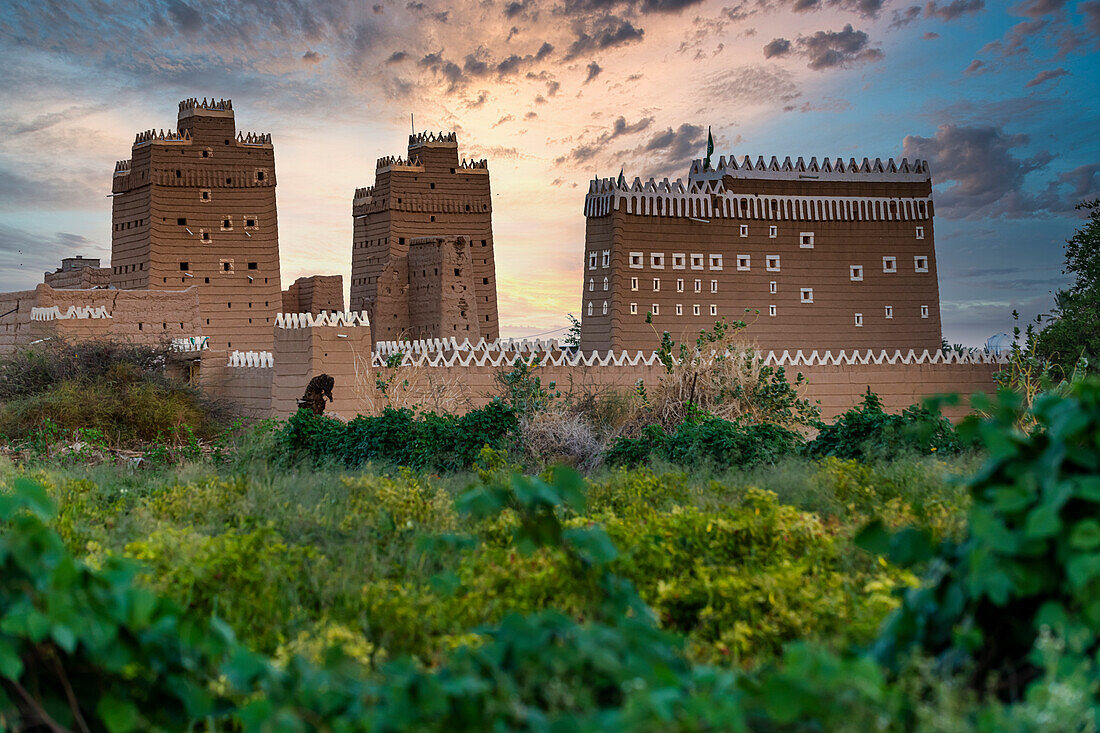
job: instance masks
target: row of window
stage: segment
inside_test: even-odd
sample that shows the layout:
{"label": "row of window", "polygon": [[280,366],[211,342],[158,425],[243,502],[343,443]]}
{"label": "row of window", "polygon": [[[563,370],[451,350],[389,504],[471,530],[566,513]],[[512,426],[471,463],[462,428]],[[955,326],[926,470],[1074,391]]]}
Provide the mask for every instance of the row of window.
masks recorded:
{"label": "row of window", "polygon": [[[894,319],[894,309],[892,305],[886,305],[884,309],[884,319]],[[812,289],[803,289],[803,302],[813,303]],[[925,319],[930,317],[929,305],[921,305],[919,309],[920,317]],[[861,328],[864,324],[863,313],[854,313],[854,325]],[[632,316],[638,314],[638,303],[629,303],[629,311]],[[692,303],[692,315],[697,316],[701,315],[701,305]],[[649,312],[655,315],[660,315],[660,304],[653,303]],[[768,306],[768,314],[772,317],[777,316],[777,306],[773,304]],[[683,304],[675,304],[674,309],[675,315],[679,316],[683,315]],[[709,311],[711,316],[718,316],[718,308],[716,304],[710,304]],[[594,316],[594,303],[590,301],[587,305],[587,316]],[[601,309],[603,315],[608,315],[609,305],[607,301],[603,301]],[[810,298],[806,299],[807,290]]]}
{"label": "row of window", "polygon": [[[226,272],[231,272],[233,269],[233,265],[234,261],[231,259],[221,259],[222,270]],[[182,271],[190,271],[190,262],[179,262],[179,269]],[[247,270],[258,270],[258,262],[247,262]]]}
{"label": "row of window", "polygon": [[[917,254],[914,258],[914,272],[926,274],[929,270],[929,256]],[[882,269],[884,273],[898,273],[897,256],[882,256]],[[779,255],[766,255],[765,260],[765,270],[771,272],[781,272],[781,260]],[[739,254],[736,258],[736,270],[741,271],[751,271],[751,255]],[[718,271],[723,269],[723,254],[709,254],[709,269]],[[651,269],[664,269],[664,253],[650,253]],[[863,279],[863,265],[850,265],[850,280],[859,281]],[[643,268],[643,253],[630,253],[630,267],[636,269]],[[685,269],[685,254],[672,254],[672,269]],[[702,254],[691,254],[691,270],[702,270],[704,259]]]}
{"label": "row of window", "polygon": [[[265,180],[266,175],[264,170],[254,170],[254,181],[261,181]],[[182,169],[175,169],[175,178],[178,179],[182,178]],[[226,179],[226,185],[231,184],[233,178],[227,177]]]}
{"label": "row of window", "polygon": [[142,218],[125,222],[115,223],[114,228],[115,231],[120,231],[133,228],[144,225],[146,220]]}
{"label": "row of window", "polygon": [[[244,226],[247,228],[252,228],[257,226],[257,217],[244,217]],[[232,216],[227,216],[222,219],[221,228],[227,230],[232,228]],[[177,226],[188,226],[188,221],[186,217],[177,217]]]}

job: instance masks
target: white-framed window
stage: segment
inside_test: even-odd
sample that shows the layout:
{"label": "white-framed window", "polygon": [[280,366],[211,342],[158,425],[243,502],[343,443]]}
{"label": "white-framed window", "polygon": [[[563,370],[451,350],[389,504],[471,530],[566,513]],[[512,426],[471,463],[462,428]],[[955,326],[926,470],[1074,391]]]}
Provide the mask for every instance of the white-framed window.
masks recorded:
{"label": "white-framed window", "polygon": [[643,252],[629,252],[629,267],[632,268],[639,269],[643,267]]}
{"label": "white-framed window", "polygon": [[924,230],[924,226],[917,226],[915,229],[916,239],[921,240],[925,239]]}
{"label": "white-framed window", "polygon": [[639,288],[639,278],[635,277],[631,277],[630,282],[630,287],[631,291],[637,291]]}
{"label": "white-framed window", "polygon": [[700,305],[698,304],[693,304],[692,311],[693,309],[693,314],[694,316],[698,316],[701,314]]}
{"label": "white-framed window", "polygon": [[921,318],[929,318],[929,306],[925,305],[920,305],[920,312]]}
{"label": "white-framed window", "polygon": [[884,307],[885,313],[885,319],[893,319],[893,309],[892,305],[887,305]]}
{"label": "white-framed window", "polygon": [[659,315],[659,304],[654,303],[652,306],[651,313],[654,315]]}
{"label": "white-framed window", "polygon": [[814,232],[801,232],[799,241],[800,245],[800,248],[814,248]]}
{"label": "white-framed window", "polygon": [[800,291],[800,301],[803,303],[814,303],[814,294],[812,288],[802,288]]}
{"label": "white-framed window", "polygon": [[638,312],[638,308],[637,303],[630,303],[629,306],[629,313],[635,316]]}
{"label": "white-framed window", "polygon": [[766,256],[766,270],[772,272],[776,272],[780,271],[780,256],[776,255]]}
{"label": "white-framed window", "polygon": [[710,292],[714,293],[718,292],[718,281],[713,278],[710,282]]}
{"label": "white-framed window", "polygon": [[652,288],[654,292],[660,292],[660,278],[653,278],[652,284]]}
{"label": "white-framed window", "polygon": [[749,255],[737,255],[737,269],[740,271],[747,271],[751,269],[751,259]]}
{"label": "white-framed window", "polygon": [[777,292],[777,281],[771,281],[769,284],[769,290],[771,294],[776,294]]}
{"label": "white-framed window", "polygon": [[928,256],[915,256],[914,261],[915,271],[919,273],[924,273],[928,272]]}
{"label": "white-framed window", "polygon": [[769,238],[776,238],[778,233],[778,227],[775,225],[771,225],[769,228]]}
{"label": "white-framed window", "polygon": [[686,255],[682,253],[674,253],[672,256],[672,263],[673,269],[685,269],[686,265]]}
{"label": "white-framed window", "polygon": [[609,278],[604,276],[603,281],[603,290],[606,291],[609,289]]}
{"label": "white-framed window", "polygon": [[589,292],[595,291],[594,290],[594,279],[590,278],[588,282],[588,288]]}
{"label": "white-framed window", "polygon": [[863,281],[863,265],[850,265],[850,281]]}
{"label": "white-framed window", "polygon": [[608,311],[608,303],[607,301],[603,301],[602,306],[602,313],[603,315],[607,315]]}
{"label": "white-framed window", "polygon": [[684,279],[681,278],[676,280],[676,292],[684,292]]}
{"label": "white-framed window", "polygon": [[702,279],[694,279],[694,292],[699,293],[702,289]]}
{"label": "white-framed window", "polygon": [[739,234],[740,232],[740,237],[748,237],[749,233],[749,228],[747,224],[741,224]]}
{"label": "white-framed window", "polygon": [[774,305],[769,305],[769,316],[773,317],[777,315],[777,309],[776,305],[772,304]]}
{"label": "white-framed window", "polygon": [[697,253],[693,253],[690,255],[691,259],[691,269],[696,270],[700,270],[704,269],[704,255]]}
{"label": "white-framed window", "polygon": [[682,304],[676,304],[675,307],[675,314],[678,316],[682,316]]}
{"label": "white-framed window", "polygon": [[712,270],[721,270],[723,266],[722,261],[723,256],[720,254],[709,254],[709,268]]}
{"label": "white-framed window", "polygon": [[603,268],[609,267],[610,263],[610,250],[603,250],[601,256],[601,264]]}
{"label": "white-framed window", "polygon": [[589,269],[596,270],[597,262],[597,252],[589,252]]}
{"label": "white-framed window", "polygon": [[710,307],[710,315],[712,316],[716,316],[718,312],[717,309],[717,305],[715,304],[711,304]]}
{"label": "white-framed window", "polygon": [[885,256],[882,258],[883,264],[883,273],[897,273],[897,268],[896,257],[892,256]]}
{"label": "white-framed window", "polygon": [[664,253],[651,253],[651,267],[655,269],[664,269]]}
{"label": "white-framed window", "polygon": [[593,305],[590,301],[587,305],[587,313],[588,317],[593,315]]}
{"label": "white-framed window", "polygon": [[856,327],[863,327],[863,313],[854,313],[854,323]]}

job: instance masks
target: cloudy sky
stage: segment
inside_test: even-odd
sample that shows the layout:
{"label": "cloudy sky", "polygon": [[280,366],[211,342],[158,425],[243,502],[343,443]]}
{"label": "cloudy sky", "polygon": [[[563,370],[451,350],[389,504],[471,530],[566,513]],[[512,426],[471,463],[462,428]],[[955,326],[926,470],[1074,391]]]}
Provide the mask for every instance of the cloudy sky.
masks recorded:
{"label": "cloudy sky", "polygon": [[936,232],[945,337],[973,345],[1010,326],[1013,307],[1028,315],[1047,311],[1061,283],[1062,243],[1080,222],[1074,203],[1100,195],[1100,115],[1095,97],[1100,70],[1100,0],[243,0],[239,2],[8,0],[0,15],[0,291],[31,287],[67,253],[110,257],[110,181],[115,159],[128,158],[135,131],[174,126],[178,99],[194,96],[232,97],[240,129],[273,133],[279,174],[278,198],[284,282],[304,274],[349,272],[354,187],[372,184],[375,159],[404,151],[412,113],[419,129],[458,130],[462,154],[490,158],[501,319],[505,336],[558,329],[579,308],[584,192],[592,175],[685,176],[690,159],[701,156],[708,124],[713,127],[719,154],[928,158],[936,187]]}

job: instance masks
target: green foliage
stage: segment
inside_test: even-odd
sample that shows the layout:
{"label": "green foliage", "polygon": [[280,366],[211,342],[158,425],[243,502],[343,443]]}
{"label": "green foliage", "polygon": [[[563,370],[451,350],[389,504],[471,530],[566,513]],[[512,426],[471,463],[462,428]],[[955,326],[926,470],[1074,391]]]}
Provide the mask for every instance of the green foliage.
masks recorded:
{"label": "green foliage", "polygon": [[721,469],[732,466],[747,467],[774,462],[781,457],[795,453],[802,442],[801,435],[775,424],[730,422],[716,417],[703,416],[697,419],[683,423],[670,435],[659,425],[647,425],[639,438],[619,437],[606,452],[605,460],[610,464],[632,466],[643,465],[656,457],[681,465],[697,465],[705,462]]}
{"label": "green foliage", "polygon": [[822,425],[816,438],[805,445],[805,453],[810,456],[832,456],[849,459],[892,459],[907,452],[951,454],[963,450],[963,443],[953,425],[931,408],[913,405],[898,414],[886,413],[878,396],[868,390],[861,405],[852,408],[841,415],[830,425]]}
{"label": "green foliage", "polygon": [[535,356],[529,361],[518,355],[513,362],[513,370],[497,372],[495,379],[501,390],[503,403],[509,407],[519,416],[529,416],[547,410],[555,399],[561,397],[561,393],[557,390],[556,383],[552,381],[543,387],[541,379],[537,374],[540,364],[540,356]]}
{"label": "green foliage", "polygon": [[447,470],[467,469],[474,463],[482,447],[502,448],[511,437],[518,422],[514,411],[497,400],[486,406],[458,417],[427,412],[416,415],[411,409],[386,407],[378,417],[359,416],[348,423],[302,410],[291,417],[280,432],[279,440],[289,456],[305,456],[317,461],[331,460],[347,466],[358,466],[372,460],[416,468],[430,467]]}
{"label": "green foliage", "polygon": [[574,349],[579,349],[582,332],[581,320],[570,313],[566,315],[570,323],[565,336],[562,341],[562,345],[567,348]]}

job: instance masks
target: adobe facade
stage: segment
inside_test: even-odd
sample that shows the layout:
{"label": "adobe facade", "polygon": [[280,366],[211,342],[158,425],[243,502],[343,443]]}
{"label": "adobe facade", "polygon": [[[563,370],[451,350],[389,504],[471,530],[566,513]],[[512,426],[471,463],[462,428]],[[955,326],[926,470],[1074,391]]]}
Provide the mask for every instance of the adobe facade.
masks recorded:
{"label": "adobe facade", "polygon": [[936,350],[942,344],[934,241],[931,178],[926,162],[811,160],[738,161],[722,157],[713,169],[697,159],[691,167],[688,182],[593,180],[584,203],[586,220],[581,349],[652,350],[665,330],[677,340],[692,342],[701,329],[710,329],[718,318],[748,321],[745,337],[763,349],[874,350]]}
{"label": "adobe facade", "polygon": [[[353,223],[352,269],[349,307],[369,312],[374,339],[462,337],[494,339],[499,336],[489,174],[486,160],[459,160],[457,136],[453,133],[410,135],[407,157],[384,157],[377,161],[374,186],[356,190],[352,207]],[[456,257],[464,262],[460,267],[442,265]]]}
{"label": "adobe facade", "polygon": [[343,280],[342,275],[315,275],[297,278],[282,294],[282,313],[306,313],[317,314],[325,312],[335,313],[344,311]]}
{"label": "adobe facade", "polygon": [[138,133],[129,159],[117,162],[113,180],[112,285],[119,289],[177,290],[194,286],[198,296],[203,335],[208,337],[211,351],[223,355],[228,351],[271,349],[274,316],[282,307],[275,188],[276,184],[274,151],[270,135],[237,132],[231,100],[191,100],[180,101],[176,129]]}
{"label": "adobe facade", "polygon": [[105,288],[110,286],[111,276],[111,269],[107,267],[100,267],[100,260],[96,258],[85,258],[79,255],[62,259],[62,265],[53,272],[44,272],[44,283],[56,289],[80,289]]}

